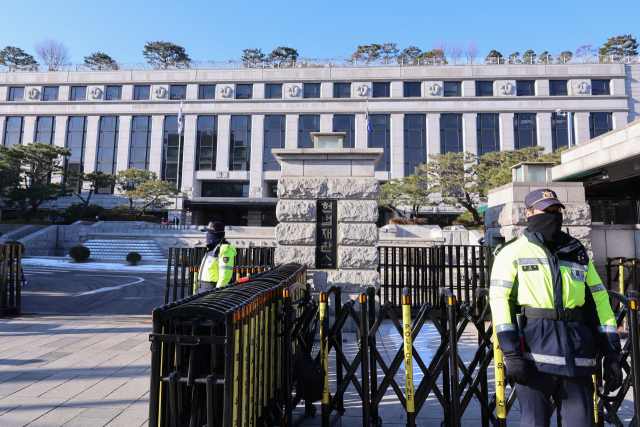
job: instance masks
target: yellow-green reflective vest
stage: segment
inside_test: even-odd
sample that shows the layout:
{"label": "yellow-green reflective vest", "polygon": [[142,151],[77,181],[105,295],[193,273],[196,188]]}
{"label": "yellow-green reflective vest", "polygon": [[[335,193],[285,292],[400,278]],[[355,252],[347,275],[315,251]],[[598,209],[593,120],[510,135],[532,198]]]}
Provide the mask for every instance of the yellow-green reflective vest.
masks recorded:
{"label": "yellow-green reflective vest", "polygon": [[237,254],[235,247],[226,243],[217,246],[212,250],[206,252],[201,263],[198,284],[198,288],[217,287],[223,287],[228,285],[232,277],[236,254]]}
{"label": "yellow-green reflective vest", "polygon": [[620,342],[615,318],[610,305],[607,291],[581,243],[564,232],[562,242],[553,253],[544,245],[541,235],[524,230],[524,235],[498,248],[492,269],[490,284],[490,302],[494,325],[501,348],[508,354],[522,355],[516,317],[522,306],[552,309],[581,309],[584,317],[584,322],[543,319],[529,319],[524,330],[524,357],[530,370],[558,375],[573,376],[591,375],[595,373],[596,349],[604,354],[620,352]]}

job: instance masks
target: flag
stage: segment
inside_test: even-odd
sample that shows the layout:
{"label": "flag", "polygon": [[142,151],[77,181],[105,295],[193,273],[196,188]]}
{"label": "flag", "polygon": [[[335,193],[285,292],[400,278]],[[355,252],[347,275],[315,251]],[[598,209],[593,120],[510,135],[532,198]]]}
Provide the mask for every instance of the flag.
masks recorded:
{"label": "flag", "polygon": [[370,117],[370,116],[368,108],[368,101],[367,99],[366,110],[366,114],[367,130],[368,132],[372,132]]}
{"label": "flag", "polygon": [[181,133],[182,132],[183,124],[182,105],[183,105],[181,100],[181,102],[178,117],[179,133]]}

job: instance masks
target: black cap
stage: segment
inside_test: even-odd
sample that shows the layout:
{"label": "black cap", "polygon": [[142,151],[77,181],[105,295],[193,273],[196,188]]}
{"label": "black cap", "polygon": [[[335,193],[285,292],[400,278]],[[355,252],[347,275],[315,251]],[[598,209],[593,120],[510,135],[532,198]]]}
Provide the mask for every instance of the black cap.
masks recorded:
{"label": "black cap", "polygon": [[565,207],[560,201],[557,196],[555,192],[549,189],[538,189],[530,192],[525,198],[525,204],[527,209],[531,208],[535,208],[539,210],[543,210],[550,206],[554,205],[558,205],[564,209]]}
{"label": "black cap", "polygon": [[215,233],[222,232],[226,231],[225,230],[225,226],[223,223],[219,222],[209,222],[208,226],[204,227],[201,231],[206,232],[211,231]]}

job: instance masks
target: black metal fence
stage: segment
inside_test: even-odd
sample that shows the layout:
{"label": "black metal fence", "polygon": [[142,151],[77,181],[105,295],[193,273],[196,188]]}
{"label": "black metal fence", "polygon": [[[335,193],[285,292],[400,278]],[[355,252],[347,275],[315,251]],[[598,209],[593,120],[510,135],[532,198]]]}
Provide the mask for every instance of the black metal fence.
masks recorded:
{"label": "black metal fence", "polygon": [[461,300],[468,301],[472,299],[476,288],[487,288],[493,259],[492,253],[494,248],[489,246],[469,245],[444,245],[431,247],[408,247],[382,246],[378,247],[379,257],[379,270],[381,281],[381,286],[379,294],[381,301],[389,301],[396,312],[401,306],[402,290],[408,287],[411,299],[412,309],[417,311],[426,301],[433,306],[438,306],[440,301],[439,294],[439,288],[447,288]]}
{"label": "black metal fence", "polygon": [[21,282],[23,281],[21,261],[21,257],[22,249],[20,244],[0,244],[0,317],[9,314],[20,314],[21,310]]}

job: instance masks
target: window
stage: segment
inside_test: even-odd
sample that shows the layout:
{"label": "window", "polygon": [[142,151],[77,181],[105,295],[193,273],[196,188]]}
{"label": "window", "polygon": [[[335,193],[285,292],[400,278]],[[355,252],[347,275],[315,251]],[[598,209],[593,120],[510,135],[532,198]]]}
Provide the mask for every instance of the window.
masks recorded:
{"label": "window", "polygon": [[151,140],[152,120],[151,116],[134,116],[132,119],[130,147],[128,168],[135,168],[143,170],[149,170],[149,164]]}
{"label": "window", "polygon": [[121,98],[122,87],[120,86],[107,86],[105,89],[105,100],[120,100]]}
{"label": "window", "polygon": [[150,98],[150,94],[151,90],[150,86],[144,85],[146,86],[135,86],[134,91],[134,100],[149,100]]}
{"label": "window", "polygon": [[499,124],[499,114],[477,114],[477,139],[478,149],[477,155],[481,156],[489,152],[500,151]]}
{"label": "window", "polygon": [[441,142],[441,155],[450,152],[458,153],[463,151],[462,128],[462,114],[442,114],[440,118]]}
{"label": "window", "polygon": [[236,85],[236,99],[252,99],[253,87],[253,85],[249,84],[238,84],[240,85]]}
{"label": "window", "polygon": [[443,83],[444,89],[444,94],[442,94],[446,97],[458,97],[462,96],[461,91],[461,82],[445,82]]}
{"label": "window", "polygon": [[[95,170],[110,174],[116,174],[117,153],[117,149],[119,134],[119,117],[112,116],[100,117],[96,165]],[[98,188],[98,193],[112,194],[114,186],[110,185],[108,187]]]}
{"label": "window", "polygon": [[[86,138],[87,118],[82,116],[71,116],[68,120],[65,148],[71,149],[71,154],[65,160],[65,168],[66,172],[84,172],[84,152],[86,145]],[[66,181],[75,193],[81,192],[80,184],[77,179],[70,178],[66,178]]]}
{"label": "window", "polygon": [[610,80],[593,80],[591,81],[592,91],[592,95],[610,95]]}
{"label": "window", "polygon": [[53,145],[55,140],[55,117],[49,116],[47,117],[37,117],[36,122],[36,131],[35,135],[34,142],[39,142],[44,144]]}
{"label": "window", "polygon": [[267,193],[266,197],[273,198],[277,198],[277,182],[267,182]]}
{"label": "window", "polygon": [[420,165],[427,162],[426,129],[426,116],[422,114],[410,114],[404,116],[404,176],[408,176],[414,173],[416,168]]}
{"label": "window", "polygon": [[320,115],[300,115],[299,117],[298,148],[314,148],[313,141],[309,133],[315,132],[319,132],[320,126]]}
{"label": "window", "polygon": [[58,87],[45,87],[43,88],[42,99],[44,101],[57,101],[58,99]]}
{"label": "window", "polygon": [[304,83],[303,86],[303,98],[320,98],[321,83]]}
{"label": "window", "polygon": [[528,113],[514,114],[514,143],[515,149],[519,149],[527,147],[532,147],[537,145],[537,141],[536,114]]}
{"label": "window", "polygon": [[517,96],[535,96],[535,81],[530,81],[526,80],[524,81],[516,81],[516,88]]}
{"label": "window", "polygon": [[24,87],[11,87],[10,89],[9,87],[9,92],[8,101],[20,101],[24,100]]}
{"label": "window", "polygon": [[184,133],[184,127],[179,134],[178,115],[166,116],[164,122],[163,154],[162,159],[163,163],[161,172],[161,179],[171,182],[176,188],[181,189],[183,149],[182,151],[182,145]]}
{"label": "window", "polygon": [[249,182],[242,182],[226,181],[222,182],[218,181],[202,181],[201,197],[249,197]]}
{"label": "window", "polygon": [[82,100],[86,100],[86,93],[87,87],[85,86],[79,86],[74,87],[71,87],[70,95],[70,99],[71,101]]}
{"label": "window", "polygon": [[[555,114],[557,113],[552,113],[551,118],[552,142],[552,151],[556,152],[555,151],[559,148],[569,145],[569,123],[568,114],[560,115]],[[574,135],[574,131],[572,128],[572,135]]]}
{"label": "window", "polygon": [[186,85],[171,85],[170,90],[170,97],[169,99],[173,100],[177,100],[186,99]]}
{"label": "window", "polygon": [[421,97],[421,82],[404,82],[404,97]]}
{"label": "window", "polygon": [[334,98],[350,98],[351,96],[351,83],[334,83]]}
{"label": "window", "polygon": [[251,126],[251,116],[231,116],[231,126],[229,170],[234,171],[249,171],[250,169]]}
{"label": "window", "polygon": [[389,81],[384,83],[373,83],[372,94],[373,98],[383,98],[390,97],[390,85]]}
{"label": "window", "polygon": [[216,170],[217,148],[218,116],[199,116],[198,118],[197,131],[196,170],[207,171],[212,171]]}
{"label": "window", "polygon": [[216,85],[200,85],[199,88],[199,99],[215,99],[215,97]]}
{"label": "window", "polygon": [[22,143],[22,138],[24,131],[24,117],[8,117],[6,121],[4,139],[3,137],[5,147],[10,147],[14,145]]}
{"label": "window", "polygon": [[613,130],[612,123],[612,113],[591,113],[589,118],[590,140],[597,137],[612,130]]}
{"label": "window", "polygon": [[493,81],[476,81],[476,96],[493,96]]}
{"label": "window", "polygon": [[549,85],[549,87],[550,95],[555,96],[564,96],[568,95],[567,88],[567,80],[550,80]]}
{"label": "window", "polygon": [[370,120],[372,129],[372,132],[368,132],[368,148],[383,148],[384,151],[376,169],[378,171],[390,171],[390,115],[375,114],[370,116]]}
{"label": "window", "polygon": [[263,170],[268,171],[272,170],[276,171],[280,171],[280,166],[271,152],[272,149],[285,148],[285,120],[286,116],[282,115],[269,115],[265,116],[264,129],[264,147]]}
{"label": "window", "polygon": [[281,99],[282,97],[282,84],[267,84],[266,86],[265,97],[267,99]]}
{"label": "window", "polygon": [[355,115],[334,115],[333,120],[333,132],[345,132],[346,136],[344,141],[343,148],[355,148]]}

